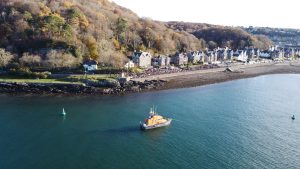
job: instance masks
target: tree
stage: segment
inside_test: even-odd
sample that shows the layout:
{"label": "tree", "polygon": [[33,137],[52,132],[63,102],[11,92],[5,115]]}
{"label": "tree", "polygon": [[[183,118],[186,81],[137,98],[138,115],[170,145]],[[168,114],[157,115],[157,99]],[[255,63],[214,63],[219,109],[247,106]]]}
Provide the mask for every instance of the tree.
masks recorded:
{"label": "tree", "polygon": [[97,44],[95,38],[93,36],[89,36],[84,39],[86,45],[88,49],[90,58],[95,59],[93,60],[97,60],[99,57],[98,49],[97,48]]}
{"label": "tree", "polygon": [[255,37],[254,44],[253,44],[256,48],[263,49],[267,49],[273,44],[271,40],[267,37],[264,35],[256,35]]}
{"label": "tree", "polygon": [[218,45],[217,43],[213,41],[209,41],[208,43],[208,47],[211,49],[214,49],[219,46]]}
{"label": "tree", "polygon": [[125,58],[123,54],[119,52],[114,52],[112,55],[109,63],[111,64],[109,65],[117,68],[120,68],[124,66],[125,60]]}
{"label": "tree", "polygon": [[6,67],[13,58],[13,56],[10,52],[6,52],[4,49],[0,48],[0,67]]}
{"label": "tree", "polygon": [[125,39],[125,36],[124,38],[125,34],[123,34],[127,31],[128,27],[128,22],[124,19],[120,17],[119,17],[116,22],[116,26],[115,29],[116,33],[116,37],[118,41],[123,38]]}
{"label": "tree", "polygon": [[133,51],[137,49],[139,44],[143,43],[142,42],[142,41],[141,37],[136,33],[138,32],[129,32],[128,35],[127,40],[128,40],[127,44],[128,42],[127,46],[128,44]]}
{"label": "tree", "polygon": [[63,18],[56,14],[52,14],[50,15],[48,17],[48,15],[44,17],[44,24],[43,31],[48,34],[49,37],[57,35],[59,35],[63,25],[65,24],[64,18]]}
{"label": "tree", "polygon": [[22,57],[19,60],[22,65],[28,66],[32,68],[36,66],[40,66],[41,62],[42,61],[40,56],[36,55],[32,55],[28,53],[24,53]]}
{"label": "tree", "polygon": [[44,17],[44,25],[42,29],[45,33],[47,33],[49,37],[55,36],[62,37],[71,37],[72,33],[72,28],[69,24],[65,23],[65,19],[63,17],[56,13],[52,14],[51,14]]}
{"label": "tree", "polygon": [[158,37],[157,33],[152,30],[152,29],[148,27],[146,28],[142,31],[142,36],[145,43],[146,43],[148,48],[152,48],[155,42],[158,38]]}
{"label": "tree", "polygon": [[46,66],[50,68],[72,68],[78,65],[80,61],[74,57],[70,54],[65,53],[62,51],[52,50],[48,52],[47,55],[45,62],[44,61],[45,66]]}
{"label": "tree", "polygon": [[114,46],[110,41],[103,39],[101,40],[97,43],[98,54],[99,52],[100,56],[98,59],[98,62],[103,64],[106,65],[110,65],[111,59],[112,61],[112,56],[114,52],[115,51]]}

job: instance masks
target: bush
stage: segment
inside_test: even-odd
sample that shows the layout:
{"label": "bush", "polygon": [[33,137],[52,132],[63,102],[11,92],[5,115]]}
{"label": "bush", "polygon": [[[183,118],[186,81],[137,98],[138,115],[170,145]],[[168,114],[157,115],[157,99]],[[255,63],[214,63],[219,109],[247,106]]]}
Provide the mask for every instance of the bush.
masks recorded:
{"label": "bush", "polygon": [[0,67],[6,67],[10,62],[13,58],[13,55],[9,52],[5,51],[4,49],[0,48]]}
{"label": "bush", "polygon": [[19,60],[21,64],[21,65],[25,65],[31,67],[31,68],[34,67],[40,66],[41,62],[41,57],[37,55],[32,55],[28,53],[24,53],[20,59]]}
{"label": "bush", "polygon": [[47,55],[46,59],[44,63],[46,67],[48,67],[52,69],[63,68],[73,68],[78,66],[81,61],[79,58],[76,58],[71,55],[72,54],[65,53],[62,51],[56,50],[52,50],[48,52]]}
{"label": "bush", "polygon": [[35,78],[43,79],[47,79],[51,74],[51,72],[31,72],[30,69],[26,68],[21,68],[17,69],[11,68],[13,69],[10,69],[8,73],[13,76],[24,78],[30,78],[37,79]]}
{"label": "bush", "polygon": [[94,71],[95,74],[119,74],[127,70],[119,68],[107,67],[102,67],[100,68],[99,69]]}
{"label": "bush", "polygon": [[132,68],[131,68],[128,70],[132,73],[133,73],[137,74],[142,73],[142,69],[140,69],[136,67]]}
{"label": "bush", "polygon": [[19,69],[20,68],[20,64],[17,62],[13,62],[11,63],[10,63],[6,66],[8,70],[13,69]]}

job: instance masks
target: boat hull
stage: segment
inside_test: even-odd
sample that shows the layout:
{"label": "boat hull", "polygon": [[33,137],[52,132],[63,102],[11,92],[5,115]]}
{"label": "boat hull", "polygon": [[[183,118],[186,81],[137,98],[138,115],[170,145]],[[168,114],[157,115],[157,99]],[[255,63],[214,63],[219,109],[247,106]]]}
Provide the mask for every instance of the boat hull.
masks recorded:
{"label": "boat hull", "polygon": [[173,119],[168,119],[168,121],[164,123],[152,125],[151,126],[147,126],[145,123],[140,123],[140,128],[143,130],[148,130],[162,127],[169,126],[171,124],[172,120]]}

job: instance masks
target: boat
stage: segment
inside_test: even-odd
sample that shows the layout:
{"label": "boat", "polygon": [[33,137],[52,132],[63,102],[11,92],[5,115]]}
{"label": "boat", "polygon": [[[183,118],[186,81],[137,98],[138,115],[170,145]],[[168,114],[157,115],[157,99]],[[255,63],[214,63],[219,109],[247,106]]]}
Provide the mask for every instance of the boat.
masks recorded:
{"label": "boat", "polygon": [[295,116],[294,115],[290,118],[293,120],[295,120]]}
{"label": "boat", "polygon": [[172,120],[171,118],[166,118],[162,116],[157,114],[157,112],[153,109],[155,108],[151,108],[149,112],[149,117],[145,119],[145,121],[144,122],[140,122],[140,127],[142,130],[146,130],[158,128],[168,126],[171,124]]}
{"label": "boat", "polygon": [[63,107],[63,111],[59,114],[62,116],[66,116],[66,113]]}

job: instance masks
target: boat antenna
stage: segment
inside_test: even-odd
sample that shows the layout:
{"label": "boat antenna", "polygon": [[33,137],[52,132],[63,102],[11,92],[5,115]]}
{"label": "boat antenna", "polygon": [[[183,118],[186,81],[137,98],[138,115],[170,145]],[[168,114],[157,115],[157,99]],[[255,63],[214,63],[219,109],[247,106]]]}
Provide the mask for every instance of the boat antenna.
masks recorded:
{"label": "boat antenna", "polygon": [[155,108],[153,104],[152,109],[153,114],[155,114]]}
{"label": "boat antenna", "polygon": [[153,109],[153,107],[151,107],[150,110],[150,115],[153,115],[154,114]]}

